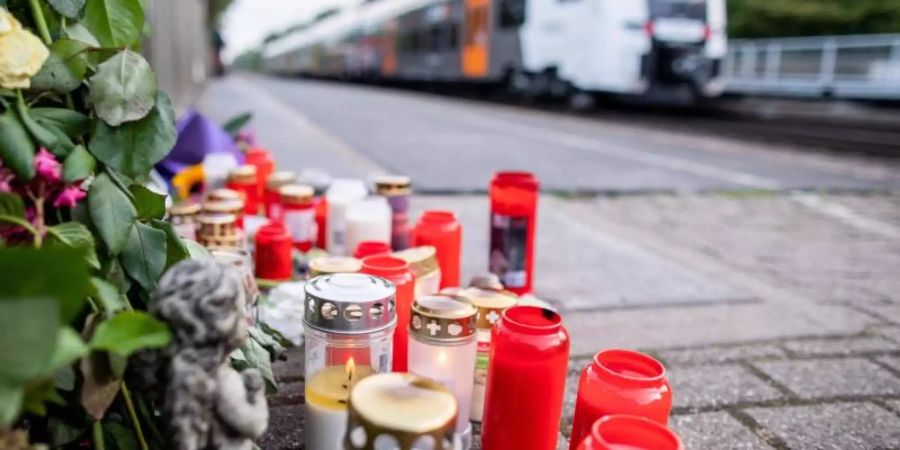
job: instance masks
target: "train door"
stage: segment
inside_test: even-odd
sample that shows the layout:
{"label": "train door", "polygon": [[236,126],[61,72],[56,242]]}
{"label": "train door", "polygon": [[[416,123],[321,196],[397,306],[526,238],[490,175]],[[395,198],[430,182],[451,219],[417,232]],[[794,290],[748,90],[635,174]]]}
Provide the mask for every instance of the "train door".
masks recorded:
{"label": "train door", "polygon": [[382,37],[381,41],[382,47],[381,70],[381,75],[385,77],[392,77],[396,75],[397,69],[397,31],[398,27],[396,21],[392,20],[385,25],[382,31]]}
{"label": "train door", "polygon": [[489,72],[490,21],[490,0],[464,0],[465,13],[463,50],[462,51],[462,74],[468,78],[482,78],[487,76]]}

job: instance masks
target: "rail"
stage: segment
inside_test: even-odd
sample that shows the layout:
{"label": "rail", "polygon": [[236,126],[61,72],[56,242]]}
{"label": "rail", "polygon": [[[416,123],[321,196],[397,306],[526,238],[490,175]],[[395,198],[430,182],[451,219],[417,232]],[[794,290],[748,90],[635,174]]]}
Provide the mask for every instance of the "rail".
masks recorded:
{"label": "rail", "polygon": [[900,34],[836,36],[742,40],[729,41],[729,51],[723,64],[723,72],[727,93],[754,95],[766,95],[796,97],[823,97],[877,100],[900,100]]}

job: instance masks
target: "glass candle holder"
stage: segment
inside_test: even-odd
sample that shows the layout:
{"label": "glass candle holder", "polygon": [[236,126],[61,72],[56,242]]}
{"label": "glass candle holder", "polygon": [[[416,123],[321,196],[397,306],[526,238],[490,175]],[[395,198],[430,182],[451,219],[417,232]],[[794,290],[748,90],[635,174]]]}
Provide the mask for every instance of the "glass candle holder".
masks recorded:
{"label": "glass candle holder", "polygon": [[327,247],[327,235],[328,229],[327,225],[328,211],[328,204],[325,194],[332,181],[331,175],[321,170],[315,169],[306,169],[300,172],[298,179],[300,183],[312,186],[315,191],[314,203],[315,205],[317,229],[316,243],[316,247],[325,250]]}
{"label": "glass candle holder", "polygon": [[440,296],[425,296],[416,299],[413,305],[411,322],[409,326],[409,372],[424,376],[439,382],[448,388],[454,395],[459,409],[457,419],[456,436],[463,450],[468,450],[471,446],[472,431],[469,415],[473,386],[473,373],[475,369],[476,345],[476,320],[477,308],[462,297]]}
{"label": "glass candle holder", "polygon": [[365,198],[368,193],[364,183],[360,180],[354,179],[338,179],[332,181],[325,195],[327,202],[327,218],[326,223],[327,229],[326,246],[329,254],[340,256],[347,256],[353,249],[347,247],[347,209],[349,205]]}
{"label": "glass candle holder", "polygon": [[506,288],[520,295],[532,292],[537,201],[539,184],[534,175],[528,172],[497,172],[491,182],[490,189],[491,221],[489,265],[490,271],[498,275]]}
{"label": "glass candle holder", "polygon": [[411,374],[391,373],[370,376],[356,384],[350,395],[350,411],[345,442],[347,450],[455,450],[459,448],[453,443],[456,416],[458,410],[454,396],[443,386],[436,381]]}
{"label": "glass candle holder", "polygon": [[353,257],[360,259],[374,255],[387,254],[391,252],[390,243],[379,241],[362,241],[357,245]]}
{"label": "glass candle holder", "polygon": [[361,380],[372,374],[387,372],[391,369],[392,349],[392,335],[397,323],[394,302],[395,290],[393,284],[381,278],[362,274],[331,274],[314,278],[305,284],[305,387],[306,407],[305,438],[306,448],[320,450],[342,450],[347,423],[347,404],[351,389]]}
{"label": "glass candle holder", "polygon": [[414,299],[414,278],[409,269],[408,263],[398,258],[387,255],[373,255],[363,259],[361,272],[385,278],[394,284],[396,288],[396,311],[398,326],[394,334],[393,349],[393,372],[407,372],[408,327],[410,322],[411,307]]}
{"label": "glass candle holder", "polygon": [[184,239],[196,240],[197,226],[197,217],[201,210],[201,205],[197,203],[190,203],[184,202],[172,206],[168,208],[169,220],[177,234]]}
{"label": "glass candle holder", "polygon": [[392,212],[391,245],[392,249],[396,251],[405,249],[409,247],[409,231],[408,215],[410,203],[411,189],[411,181],[409,177],[393,175],[394,176],[380,176],[375,179],[376,194],[386,198],[390,206]]}
{"label": "glass candle holder", "polygon": [[281,220],[281,200],[280,187],[291,184],[295,184],[296,176],[294,172],[286,171],[279,171],[273,173],[268,176],[262,197],[265,213],[268,218],[274,220]]}
{"label": "glass candle holder", "polygon": [[437,256],[441,271],[440,288],[459,286],[461,245],[462,229],[454,214],[449,211],[430,210],[425,211],[413,230],[412,245],[417,246],[429,245],[435,247]]}
{"label": "glass candle holder", "polygon": [[358,272],[362,269],[362,264],[360,260],[352,257],[336,256],[324,256],[313,259],[309,263],[309,274],[310,278],[322,275],[338,273],[353,273]]}
{"label": "glass candle holder", "polygon": [[233,169],[229,173],[226,188],[239,192],[244,202],[244,212],[248,215],[255,215],[258,213],[259,199],[259,192],[257,182],[257,168],[252,165],[246,164]]}
{"label": "glass candle holder", "polygon": [[487,374],[490,361],[491,337],[493,329],[498,322],[503,312],[516,304],[517,298],[509,292],[488,290],[479,288],[465,288],[457,291],[455,294],[468,300],[477,308],[476,325],[476,338],[477,342],[476,361],[473,383],[473,392],[470,411],[470,417],[472,421],[480,422],[483,417],[485,393],[487,382]]}
{"label": "glass candle holder", "polygon": [[505,310],[493,332],[482,431],[482,449],[487,450],[553,450],[557,448],[557,444],[567,370],[570,341],[562,322],[562,318],[556,311],[530,306],[515,306]]}
{"label": "glass candle holder", "polygon": [[646,417],[664,425],[668,423],[672,402],[672,391],[666,378],[664,365],[648,355],[631,350],[611,349],[598,352],[591,363],[584,368],[581,374],[576,401],[570,444],[570,449],[574,450],[580,441],[589,434],[592,424],[602,417],[612,414],[628,414]]}
{"label": "glass candle holder", "polygon": [[576,450],[684,450],[684,446],[680,439],[673,431],[656,421],[651,420],[644,417],[628,415],[609,415],[595,422],[592,426],[589,434],[578,446]]}
{"label": "glass candle holder", "polygon": [[282,221],[291,234],[294,247],[303,252],[308,252],[313,246],[316,234],[315,213],[313,201],[314,191],[312,187],[303,185],[287,185],[280,188]]}
{"label": "glass candle holder", "polygon": [[427,295],[432,295],[437,294],[440,290],[441,274],[440,267],[437,260],[435,247],[431,246],[419,246],[396,252],[392,255],[408,262],[415,278],[415,298]]}
{"label": "glass candle holder", "polygon": [[290,280],[293,276],[292,243],[290,234],[281,222],[269,222],[258,230],[255,236],[255,250],[254,255],[256,276],[261,279],[274,280]]}

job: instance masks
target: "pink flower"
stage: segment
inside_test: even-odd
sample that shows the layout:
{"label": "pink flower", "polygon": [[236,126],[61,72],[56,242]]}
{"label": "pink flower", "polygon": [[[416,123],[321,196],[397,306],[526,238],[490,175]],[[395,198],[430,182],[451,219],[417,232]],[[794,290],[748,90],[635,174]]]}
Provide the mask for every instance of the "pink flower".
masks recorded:
{"label": "pink flower", "polygon": [[70,186],[63,189],[53,202],[53,206],[57,208],[62,207],[74,207],[78,201],[86,197],[86,193],[77,186]]}
{"label": "pink flower", "polygon": [[34,164],[37,176],[49,182],[55,183],[61,181],[61,166],[51,153],[44,148],[42,146],[34,158]]}
{"label": "pink flower", "polygon": [[12,191],[11,182],[14,178],[14,174],[8,169],[0,166],[0,193],[7,193]]}

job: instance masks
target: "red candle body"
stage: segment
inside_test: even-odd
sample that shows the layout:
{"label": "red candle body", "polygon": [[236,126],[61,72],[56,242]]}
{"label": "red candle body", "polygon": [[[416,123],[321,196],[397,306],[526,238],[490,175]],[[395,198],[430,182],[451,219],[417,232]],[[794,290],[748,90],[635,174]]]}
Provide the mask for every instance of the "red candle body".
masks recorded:
{"label": "red candle body", "polygon": [[314,198],[315,212],[315,221],[317,225],[316,247],[322,249],[326,248],[327,225],[328,207],[327,199],[324,195],[320,195]]}
{"label": "red candle body", "polygon": [[582,372],[579,384],[569,450],[574,450],[580,441],[589,434],[592,424],[602,417],[613,414],[627,414],[645,417],[663,424],[667,424],[672,402],[672,391],[666,379],[663,365],[648,355],[630,350],[611,349],[599,352],[591,363]]}
{"label": "red candle body", "polygon": [[563,325],[561,316],[554,311],[532,306],[515,306],[505,310],[492,333],[492,337],[482,430],[482,449],[487,450],[556,450],[567,370],[569,350],[569,336]]}
{"label": "red candle body", "polygon": [[257,194],[258,198],[262,198],[266,182],[270,174],[274,172],[275,164],[271,154],[267,150],[257,147],[252,147],[245,154],[245,163],[257,167]]}
{"label": "red candle body", "polygon": [[291,234],[294,247],[303,252],[308,252],[312,248],[316,234],[315,213],[311,187],[295,185],[289,185],[281,187],[281,220]]}
{"label": "red candle body", "polygon": [[255,239],[256,246],[255,253],[255,269],[256,277],[271,280],[287,280],[292,278],[293,273],[291,236],[281,223],[269,222],[257,231]]}
{"label": "red candle body", "polygon": [[263,195],[263,204],[266,216],[270,219],[275,220],[281,220],[281,215],[280,194],[278,189],[271,189],[267,186],[264,190]]}
{"label": "red candle body", "polygon": [[454,214],[448,211],[426,210],[413,230],[412,247],[430,245],[436,247],[436,254],[441,271],[440,288],[459,286],[461,245],[462,229]]}
{"label": "red candle body", "polygon": [[521,295],[532,291],[537,201],[539,182],[530,172],[497,172],[490,183],[491,223],[489,265],[491,271],[499,276],[506,289]]}
{"label": "red candle body", "polygon": [[381,277],[395,284],[396,290],[395,304],[397,319],[397,325],[393,337],[393,354],[392,371],[397,372],[407,372],[408,330],[411,313],[411,308],[414,298],[414,277],[406,261],[389,255],[372,255],[363,259],[361,272]]}
{"label": "red candle body", "polygon": [[391,247],[387,242],[373,241],[364,241],[359,243],[353,257],[359,259],[374,255],[386,254],[391,252]]}
{"label": "red candle body", "polygon": [[229,180],[226,184],[226,188],[239,192],[244,201],[244,213],[248,215],[257,215],[259,205],[256,181],[246,182]]}
{"label": "red candle body", "polygon": [[624,415],[610,415],[595,422],[591,428],[591,432],[577,448],[577,450],[683,450],[684,446],[678,436],[665,426],[655,421],[640,416]]}

